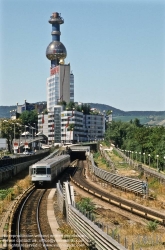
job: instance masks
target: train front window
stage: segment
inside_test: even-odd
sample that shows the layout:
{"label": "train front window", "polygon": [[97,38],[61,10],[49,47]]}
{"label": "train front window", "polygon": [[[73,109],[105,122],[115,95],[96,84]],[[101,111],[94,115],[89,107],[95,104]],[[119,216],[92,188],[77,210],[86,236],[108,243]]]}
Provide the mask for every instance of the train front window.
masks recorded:
{"label": "train front window", "polygon": [[37,167],[36,170],[36,175],[40,175],[41,173],[41,175],[46,174],[46,168],[44,167]]}

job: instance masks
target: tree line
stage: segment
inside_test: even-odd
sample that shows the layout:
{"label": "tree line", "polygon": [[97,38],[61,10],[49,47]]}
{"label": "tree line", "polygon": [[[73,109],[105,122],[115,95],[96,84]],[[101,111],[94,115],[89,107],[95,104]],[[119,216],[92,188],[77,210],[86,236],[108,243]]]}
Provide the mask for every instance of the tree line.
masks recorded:
{"label": "tree line", "polygon": [[137,156],[140,152],[141,157],[141,161],[151,165],[156,168],[159,164],[159,168],[163,170],[165,167],[165,127],[161,126],[157,126],[153,127],[149,126],[141,125],[139,120],[136,118],[135,120],[128,122],[117,121],[113,121],[109,124],[107,124],[105,135],[105,141],[108,146],[112,143],[117,147],[123,150],[133,151],[134,160]]}

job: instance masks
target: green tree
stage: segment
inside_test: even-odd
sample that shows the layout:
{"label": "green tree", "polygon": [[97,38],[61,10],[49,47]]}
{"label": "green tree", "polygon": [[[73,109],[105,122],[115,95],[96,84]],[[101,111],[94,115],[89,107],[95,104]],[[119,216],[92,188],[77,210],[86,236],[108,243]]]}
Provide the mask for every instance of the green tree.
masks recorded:
{"label": "green tree", "polygon": [[22,124],[20,119],[13,120],[9,119],[7,120],[2,120],[1,123],[0,127],[1,133],[2,138],[6,138],[7,140],[8,147],[8,151],[11,152],[13,140],[15,137],[15,139],[19,138],[20,134],[20,130],[22,129]]}
{"label": "green tree", "polygon": [[113,111],[111,110],[107,110],[106,113],[106,115],[109,115],[113,113]]}
{"label": "green tree", "polygon": [[75,103],[71,101],[72,102],[67,103],[66,106],[66,110],[70,111],[75,109]]}
{"label": "green tree", "polygon": [[62,101],[57,103],[59,104],[57,105],[61,105],[65,107],[66,107],[66,101]]}
{"label": "green tree", "polygon": [[66,110],[70,111],[75,110],[81,112],[83,112],[85,114],[90,114],[90,105],[86,104],[83,104],[79,105],[73,102],[70,102],[66,104]]}
{"label": "green tree", "polygon": [[73,131],[75,126],[75,124],[69,124],[67,130],[69,131]]}
{"label": "green tree", "polygon": [[34,122],[35,123],[37,124],[38,122],[38,115],[36,110],[31,110],[33,111],[24,111],[20,116],[21,121],[22,119],[22,124],[25,125],[29,125],[29,123],[32,127]]}
{"label": "green tree", "polygon": [[140,120],[136,118],[135,118],[133,122],[133,124],[137,127],[141,127],[143,125],[140,124]]}
{"label": "green tree", "polygon": [[[157,127],[146,127],[141,125],[138,119],[133,120],[135,121],[130,122],[112,121],[112,123],[108,125],[105,134],[105,141],[108,146],[111,142],[112,143],[119,147],[119,148],[134,151],[141,152],[141,154],[145,153],[146,157],[150,154],[150,163],[153,167],[157,167],[157,162],[156,155],[159,155],[159,164],[160,170],[164,168],[165,143],[165,129],[163,126]],[[148,157],[147,157],[146,158],[146,162],[148,162]]]}
{"label": "green tree", "polygon": [[90,110],[91,108],[89,104],[82,104],[81,106],[81,110],[83,110],[84,114],[90,114]]}

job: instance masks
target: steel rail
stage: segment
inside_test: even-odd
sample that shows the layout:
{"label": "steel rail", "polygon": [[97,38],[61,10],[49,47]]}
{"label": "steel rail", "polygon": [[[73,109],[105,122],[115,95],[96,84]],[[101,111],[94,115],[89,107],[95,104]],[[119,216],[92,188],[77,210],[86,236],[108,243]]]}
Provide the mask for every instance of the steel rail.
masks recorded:
{"label": "steel rail", "polygon": [[27,201],[32,194],[35,190],[32,190],[28,195],[22,205],[18,216],[17,227],[18,235],[17,233],[18,237],[19,249],[21,250],[22,248],[20,236],[20,222],[23,209]]}
{"label": "steel rail", "polygon": [[[23,203],[19,212],[17,224],[18,240],[19,249],[21,250],[23,249],[21,243],[20,230],[20,226],[21,216],[26,203],[27,203],[28,199],[29,199],[36,189],[32,190],[28,195]],[[42,194],[39,199],[37,204],[36,215],[37,226],[41,240],[43,248],[46,250],[49,249],[46,246],[45,241],[44,243],[44,238],[43,238],[40,226],[39,219],[39,208],[41,200],[46,190],[45,188],[43,192],[42,193]]]}
{"label": "steel rail", "polygon": [[38,229],[42,243],[45,250],[47,250],[47,248],[44,241],[44,238],[43,238],[40,226],[39,217],[39,208],[41,200],[46,190],[46,188],[40,197],[37,205],[37,216],[36,214],[37,218],[37,223]]}

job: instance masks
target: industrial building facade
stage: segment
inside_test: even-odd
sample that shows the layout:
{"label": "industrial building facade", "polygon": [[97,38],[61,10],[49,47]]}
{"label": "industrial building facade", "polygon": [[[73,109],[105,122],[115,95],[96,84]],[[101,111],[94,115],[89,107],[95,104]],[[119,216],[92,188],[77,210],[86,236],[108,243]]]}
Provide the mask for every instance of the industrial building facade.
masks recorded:
{"label": "industrial building facade", "polygon": [[70,68],[70,64],[65,64],[64,60],[67,56],[67,52],[65,47],[60,41],[60,25],[64,23],[63,19],[59,13],[55,12],[50,18],[49,22],[52,26],[52,42],[48,46],[46,50],[46,56],[51,62],[50,71],[50,75],[47,79],[46,83],[47,101],[47,114],[38,114],[38,132],[42,133],[48,137],[48,144],[57,143],[70,143],[99,140],[97,139],[103,139],[105,129],[105,122],[104,115],[88,115],[78,111],[74,110],[69,111],[64,109],[63,103],[74,102],[74,76]]}
{"label": "industrial building facade", "polygon": [[47,107],[48,111],[52,112],[54,110],[54,106],[63,101],[64,101],[68,103],[71,101],[75,102],[74,101],[74,76],[71,72],[70,74],[70,64],[66,65],[60,65],[59,63],[59,65],[50,70],[50,77],[47,78],[46,88],[47,90]]}
{"label": "industrial building facade", "polygon": [[104,138],[105,128],[105,119],[104,115],[87,115],[82,112],[76,111],[75,110],[69,111],[62,111],[62,106],[58,105],[54,107],[54,112],[50,112],[47,114],[40,114],[38,117],[38,132],[42,134],[42,133],[48,137],[48,142],[49,144],[58,143],[65,143],[88,142],[92,141],[101,140]]}

